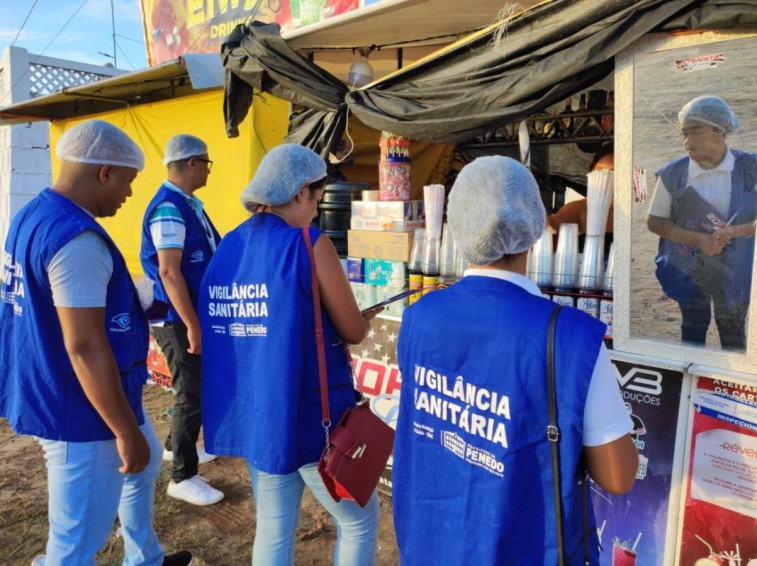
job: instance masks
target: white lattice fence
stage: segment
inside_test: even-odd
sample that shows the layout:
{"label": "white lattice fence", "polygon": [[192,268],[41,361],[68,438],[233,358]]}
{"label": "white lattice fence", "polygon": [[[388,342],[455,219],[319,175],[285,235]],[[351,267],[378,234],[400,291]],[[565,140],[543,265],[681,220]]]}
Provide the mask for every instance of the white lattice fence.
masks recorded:
{"label": "white lattice fence", "polygon": [[99,74],[87,71],[75,69],[65,68],[30,62],[29,70],[30,80],[30,97],[36,97],[57,92],[67,87],[78,86],[91,83],[109,76],[104,74]]}

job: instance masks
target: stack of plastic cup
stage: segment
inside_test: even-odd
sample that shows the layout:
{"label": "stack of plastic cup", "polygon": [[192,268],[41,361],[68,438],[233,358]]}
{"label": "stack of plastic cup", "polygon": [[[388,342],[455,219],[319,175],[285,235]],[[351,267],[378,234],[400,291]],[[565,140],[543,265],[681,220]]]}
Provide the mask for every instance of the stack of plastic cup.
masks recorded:
{"label": "stack of plastic cup", "polygon": [[604,236],[591,236],[587,235],[585,239],[582,262],[578,279],[577,287],[582,290],[602,289],[602,277],[604,257]]}
{"label": "stack of plastic cup", "polygon": [[614,242],[610,247],[606,268],[604,272],[603,283],[602,287],[606,294],[613,295],[614,273],[615,256],[614,249]]}
{"label": "stack of plastic cup", "polygon": [[447,224],[443,224],[443,234],[440,248],[439,263],[440,284],[449,285],[455,281],[456,265],[456,255],[454,243]]}
{"label": "stack of plastic cup", "polygon": [[549,230],[544,230],[539,240],[537,240],[532,248],[530,256],[530,265],[531,273],[530,277],[539,287],[552,285],[553,274],[552,270],[553,258],[553,244],[552,235]]}
{"label": "stack of plastic cup", "polygon": [[576,276],[578,257],[578,224],[574,223],[566,223],[559,226],[557,248],[554,256],[553,279],[553,285],[556,289],[567,290],[571,290],[575,288],[576,284]]}

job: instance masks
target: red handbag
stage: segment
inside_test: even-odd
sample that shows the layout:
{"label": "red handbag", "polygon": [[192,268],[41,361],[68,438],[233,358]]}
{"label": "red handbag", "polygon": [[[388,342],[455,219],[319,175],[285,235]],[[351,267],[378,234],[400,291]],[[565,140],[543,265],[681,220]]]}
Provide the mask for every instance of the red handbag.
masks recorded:
{"label": "red handbag", "polygon": [[335,501],[343,499],[355,500],[362,508],[366,505],[377,485],[393,448],[394,430],[371,411],[369,401],[363,398],[354,408],[348,408],[335,426],[331,427],[320,299],[315,263],[308,228],[302,229],[311,264],[311,283],[313,295],[317,349],[322,410],[322,424],[325,430],[326,444],[318,463],[318,470],[328,491]]}

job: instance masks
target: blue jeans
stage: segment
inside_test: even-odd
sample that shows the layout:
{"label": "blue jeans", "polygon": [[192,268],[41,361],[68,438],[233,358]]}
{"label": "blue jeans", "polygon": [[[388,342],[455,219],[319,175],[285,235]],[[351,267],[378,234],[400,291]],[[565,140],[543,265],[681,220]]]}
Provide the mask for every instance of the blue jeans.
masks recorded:
{"label": "blue jeans", "polygon": [[317,470],[316,464],[309,464],[290,474],[281,475],[265,473],[254,468],[248,462],[256,508],[256,531],[253,548],[252,564],[260,566],[289,566],[294,564],[295,538],[304,486],[308,486],[314,495],[336,522],[337,536],[334,558],[334,566],[372,566],[375,561],[379,515],[379,500],[375,491],[365,508],[361,508],[356,502],[344,500],[337,503],[330,496]]}
{"label": "blue jeans", "polygon": [[165,555],[153,528],[153,514],[155,483],[160,470],[162,449],[149,418],[145,415],[145,424],[140,428],[150,447],[151,459],[146,469],[137,474],[121,474],[118,470],[122,463],[118,453],[115,440],[88,442],[71,442],[37,439],[44,451],[47,463],[49,500],[48,504],[49,530],[45,566],[84,566],[95,565],[95,554],[104,547],[113,529],[116,516],[120,519],[125,546],[124,566],[160,566]]}

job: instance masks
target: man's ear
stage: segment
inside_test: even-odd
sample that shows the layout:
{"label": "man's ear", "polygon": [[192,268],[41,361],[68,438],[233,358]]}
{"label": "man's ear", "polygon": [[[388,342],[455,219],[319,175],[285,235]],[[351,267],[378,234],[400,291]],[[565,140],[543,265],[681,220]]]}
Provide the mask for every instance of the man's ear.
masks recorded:
{"label": "man's ear", "polygon": [[106,184],[110,179],[112,175],[113,171],[113,165],[104,165],[99,168],[98,173],[98,179],[101,183]]}

